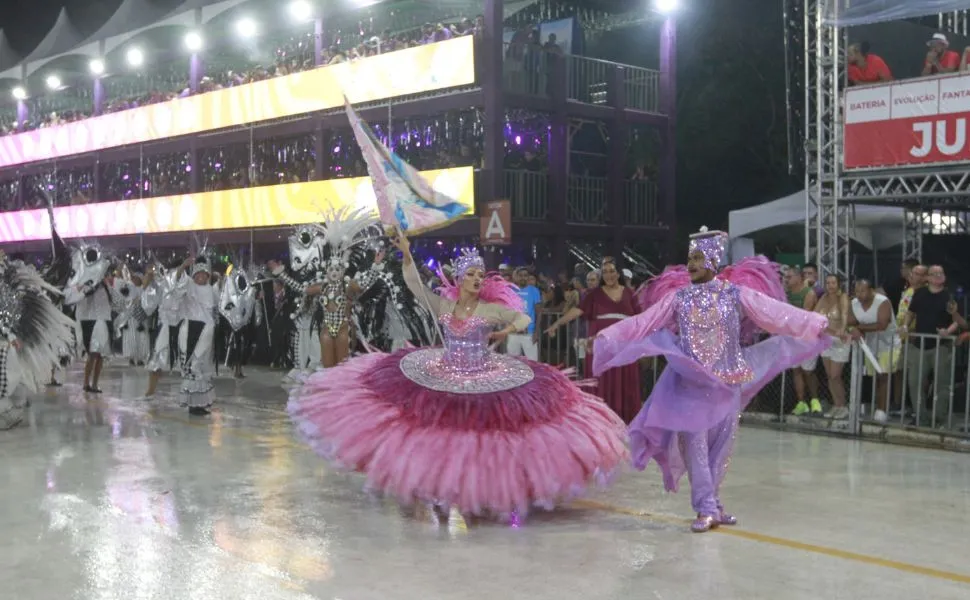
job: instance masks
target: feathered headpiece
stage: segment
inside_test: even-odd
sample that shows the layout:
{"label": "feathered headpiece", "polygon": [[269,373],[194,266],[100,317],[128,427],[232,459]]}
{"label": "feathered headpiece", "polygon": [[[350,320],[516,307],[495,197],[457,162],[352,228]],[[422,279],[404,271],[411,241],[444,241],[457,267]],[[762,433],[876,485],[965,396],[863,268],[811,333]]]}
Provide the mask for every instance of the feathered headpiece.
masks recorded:
{"label": "feathered headpiece", "polygon": [[369,210],[344,207],[321,212],[323,224],[315,226],[324,236],[324,246],[323,267],[327,269],[339,269],[345,271],[356,265],[366,252],[366,246],[372,239],[382,234],[377,217]]}
{"label": "feathered headpiece", "polygon": [[724,259],[726,253],[728,237],[727,233],[720,231],[708,231],[707,226],[702,226],[699,232],[690,236],[689,248],[689,252],[700,251],[705,257],[705,267],[713,272],[717,272]]}

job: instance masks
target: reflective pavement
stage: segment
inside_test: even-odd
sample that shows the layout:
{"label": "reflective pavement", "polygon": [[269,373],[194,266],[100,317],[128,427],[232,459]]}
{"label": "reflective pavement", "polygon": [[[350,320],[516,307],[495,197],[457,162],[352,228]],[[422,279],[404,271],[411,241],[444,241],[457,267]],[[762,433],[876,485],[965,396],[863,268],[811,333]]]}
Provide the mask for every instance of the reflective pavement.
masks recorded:
{"label": "reflective pavement", "polygon": [[689,494],[665,495],[655,469],[622,475],[614,487],[557,512],[533,515],[521,528],[464,522],[455,514],[447,526],[437,526],[426,510],[408,511],[362,493],[360,477],[335,473],[295,440],[284,410],[285,396],[277,373],[252,369],[244,382],[219,379],[220,402],[212,417],[191,417],[168,398],[140,402],[147,377],[141,369],[110,367],[103,378],[104,397],[89,400],[80,393],[79,372],[68,373],[66,386],[34,398],[27,425],[0,434],[0,571],[2,598],[103,600],[166,599],[512,600],[517,599],[825,599],[854,598],[964,600],[970,596],[966,515],[970,512],[970,460],[964,455],[744,428],[722,497],[742,525],[701,536],[688,533]]}

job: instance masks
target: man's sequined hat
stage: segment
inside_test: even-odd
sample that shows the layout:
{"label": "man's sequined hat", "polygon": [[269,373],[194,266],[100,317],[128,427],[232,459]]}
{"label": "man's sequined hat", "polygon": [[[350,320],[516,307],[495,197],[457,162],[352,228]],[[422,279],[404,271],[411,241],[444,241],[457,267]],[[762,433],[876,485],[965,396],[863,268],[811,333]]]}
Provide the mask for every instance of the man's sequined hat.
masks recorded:
{"label": "man's sequined hat", "polygon": [[461,249],[461,255],[453,261],[456,279],[463,279],[467,271],[472,268],[478,268],[484,271],[485,267],[484,261],[475,248]]}
{"label": "man's sequined hat", "polygon": [[728,234],[722,231],[709,231],[705,225],[699,232],[690,236],[689,248],[689,252],[699,251],[706,257],[705,268],[717,272],[724,259],[727,248]]}

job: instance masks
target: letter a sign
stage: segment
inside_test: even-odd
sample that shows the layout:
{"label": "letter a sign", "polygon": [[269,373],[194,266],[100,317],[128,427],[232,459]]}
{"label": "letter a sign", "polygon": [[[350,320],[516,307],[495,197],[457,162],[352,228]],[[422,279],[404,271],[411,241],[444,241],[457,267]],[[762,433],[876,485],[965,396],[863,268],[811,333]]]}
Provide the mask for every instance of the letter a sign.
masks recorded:
{"label": "letter a sign", "polygon": [[509,200],[497,200],[486,203],[484,214],[480,218],[480,237],[482,245],[510,245],[512,236],[511,225],[511,209]]}

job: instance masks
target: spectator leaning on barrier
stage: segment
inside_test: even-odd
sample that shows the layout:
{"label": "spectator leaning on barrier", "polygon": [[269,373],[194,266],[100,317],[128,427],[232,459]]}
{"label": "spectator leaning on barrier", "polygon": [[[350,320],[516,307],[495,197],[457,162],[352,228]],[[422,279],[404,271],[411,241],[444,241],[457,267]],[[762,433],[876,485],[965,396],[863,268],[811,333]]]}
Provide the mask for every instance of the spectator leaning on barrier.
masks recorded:
{"label": "spectator leaning on barrier", "polygon": [[[907,325],[907,319],[909,314],[909,308],[915,291],[924,287],[926,283],[927,275],[927,269],[926,265],[916,264],[909,269],[908,276],[909,287],[903,291],[898,305],[897,316],[897,324],[900,328]],[[910,328],[915,327],[915,322],[908,324]]]}
{"label": "spectator leaning on barrier", "polygon": [[[904,326],[899,330],[902,340],[910,339],[906,362],[906,374],[910,401],[919,416],[919,426],[942,426],[946,424],[952,397],[952,367],[954,356],[953,337],[961,326],[966,326],[964,319],[957,311],[957,305],[945,284],[946,280],[944,269],[939,265],[931,265],[928,270],[928,284],[913,294]],[[933,370],[933,415],[921,411],[923,385],[930,370]],[[916,335],[909,339],[911,333]]]}
{"label": "spectator leaning on barrier", "polygon": [[870,47],[869,42],[864,41],[852,44],[847,48],[847,74],[850,85],[864,85],[886,81],[892,81],[893,77],[888,66],[882,58],[869,52]]}
{"label": "spectator leaning on barrier", "polygon": [[927,43],[929,50],[927,54],[922,75],[926,76],[930,75],[955,72],[959,69],[961,61],[960,55],[956,52],[949,49],[949,43],[947,37],[942,33],[935,33]]}
{"label": "spectator leaning on barrier", "polygon": [[850,312],[850,304],[848,296],[842,289],[842,283],[838,275],[830,274],[825,279],[825,292],[815,306],[815,311],[826,316],[828,320],[827,332],[833,337],[833,344],[822,353],[823,365],[833,406],[824,416],[835,419],[845,419],[849,417],[843,373],[844,365],[849,362],[851,347],[847,342],[846,329]]}
{"label": "spectator leaning on barrier", "polygon": [[875,377],[877,409],[873,412],[873,419],[878,422],[886,422],[888,418],[888,383],[890,375],[899,371],[901,348],[891,302],[887,297],[876,292],[869,280],[861,279],[855,284],[855,297],[851,303],[851,309],[848,319],[848,332],[854,341],[863,340],[877,359],[881,373],[876,375],[875,368],[867,360],[866,365],[866,374],[870,377]]}
{"label": "spectator leaning on barrier", "polygon": [[[796,416],[810,413],[821,417],[823,411],[819,398],[819,387],[815,371],[817,364],[817,357],[813,357],[797,367],[791,370],[797,403],[793,412]],[[817,296],[811,285],[804,279],[802,269],[796,267],[790,269],[786,277],[786,290],[788,302],[794,306],[809,311],[813,311],[817,302]],[[806,387],[810,395],[810,400],[806,403]]]}

